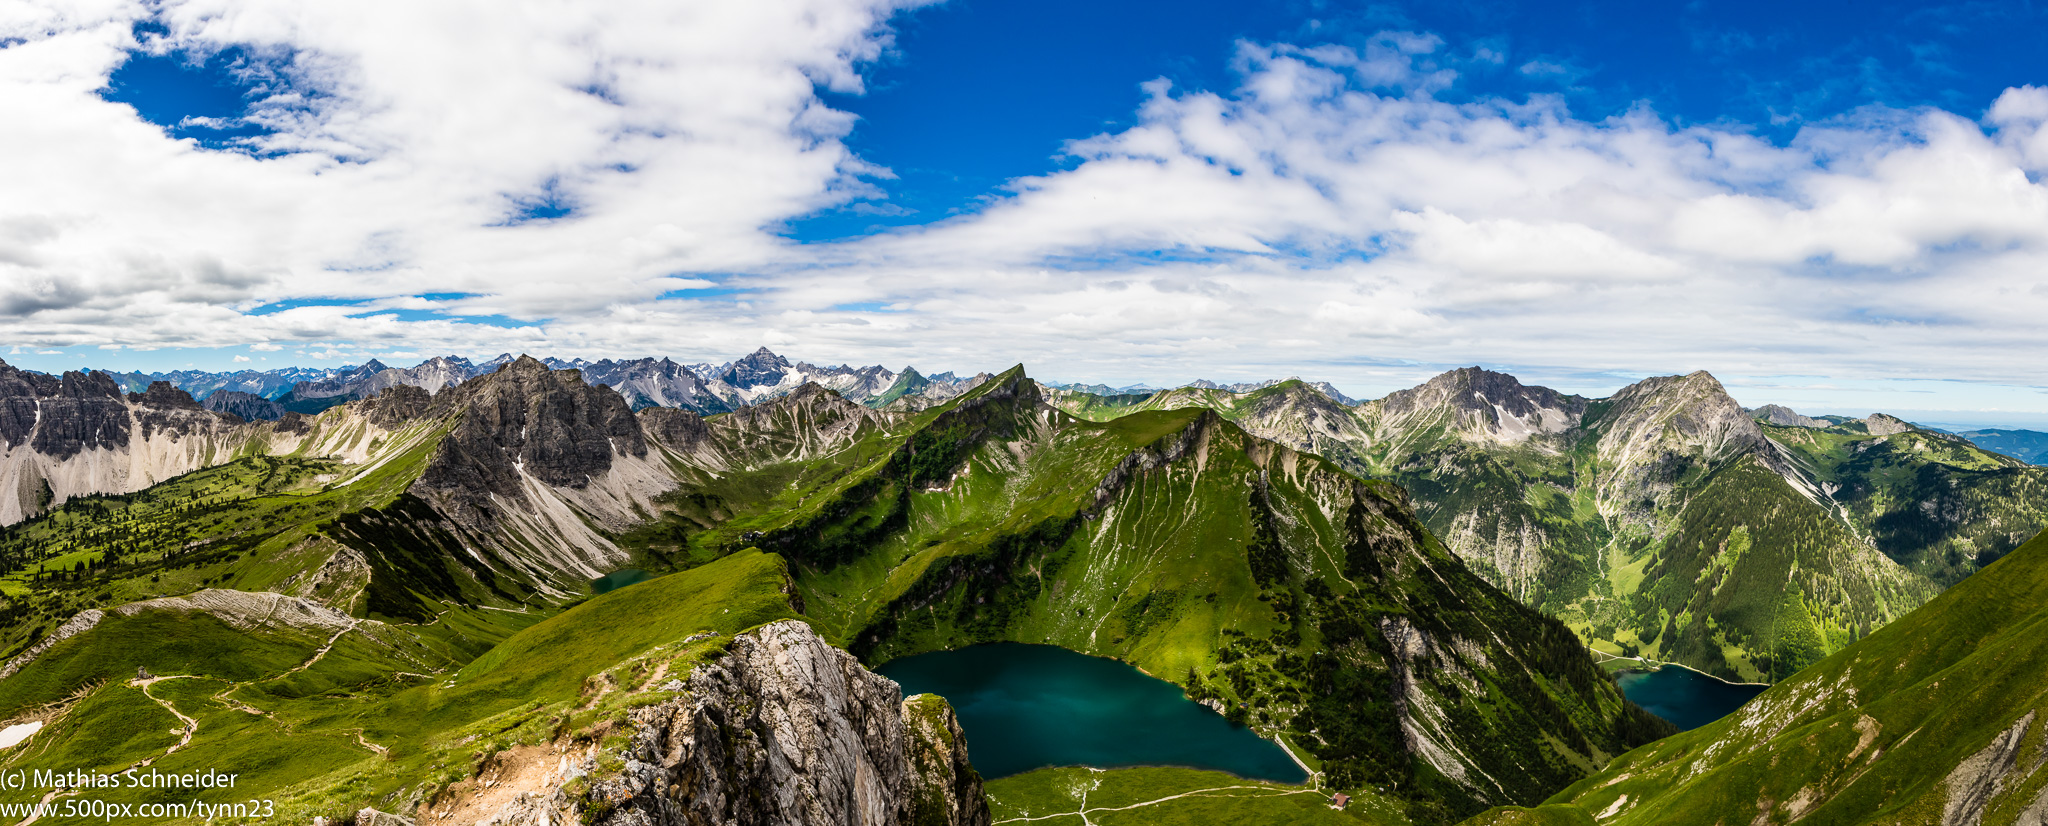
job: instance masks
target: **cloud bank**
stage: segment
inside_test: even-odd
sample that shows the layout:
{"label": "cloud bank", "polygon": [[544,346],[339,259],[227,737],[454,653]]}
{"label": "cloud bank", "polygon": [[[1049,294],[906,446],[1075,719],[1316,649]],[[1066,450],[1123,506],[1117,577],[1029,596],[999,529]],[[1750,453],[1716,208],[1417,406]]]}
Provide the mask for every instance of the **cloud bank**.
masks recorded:
{"label": "cloud bank", "polygon": [[[1677,126],[1645,104],[1612,119],[1582,120],[1555,98],[1469,99],[1443,56],[1455,47],[1428,33],[1387,32],[1359,46],[1241,42],[1233,90],[1187,92],[1153,80],[1133,128],[1074,140],[1059,171],[1014,181],[976,214],[847,242],[798,244],[777,235],[783,222],[827,208],[884,204],[888,171],[863,163],[843,143],[855,121],[821,102],[817,89],[860,92],[862,68],[886,52],[897,3],[807,0],[734,4],[311,4],[216,2],[26,6],[0,21],[0,94],[12,116],[0,129],[0,336],[26,347],[322,347],[333,357],[374,350],[716,358],[768,343],[816,359],[995,368],[1020,360],[1071,378],[1151,381],[1312,373],[1350,386],[1397,385],[1437,364],[1479,363],[1623,375],[1680,371],[2048,386],[2041,318],[2048,314],[2048,88],[2013,87],[1977,113],[1871,108],[1807,127],[1782,146],[1730,125]],[[251,109],[270,132],[225,152],[174,138],[98,92],[131,52],[229,48],[269,55],[287,90]],[[137,39],[135,23],[154,12],[165,33]]]}

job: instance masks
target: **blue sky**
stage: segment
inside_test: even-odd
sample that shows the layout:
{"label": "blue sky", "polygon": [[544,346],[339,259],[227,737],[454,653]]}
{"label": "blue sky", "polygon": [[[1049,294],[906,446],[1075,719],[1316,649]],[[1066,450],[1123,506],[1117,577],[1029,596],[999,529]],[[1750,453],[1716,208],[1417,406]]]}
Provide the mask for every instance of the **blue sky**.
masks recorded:
{"label": "blue sky", "polygon": [[847,143],[865,159],[892,168],[900,178],[882,184],[897,214],[880,214],[866,202],[795,219],[787,234],[806,241],[834,239],[974,212],[1010,180],[1060,167],[1065,142],[1130,126],[1143,96],[1138,83],[1163,76],[1180,89],[1226,91],[1236,80],[1228,66],[1236,40],[1356,43],[1388,28],[1436,33],[1450,44],[1442,62],[1462,75],[1450,98],[1560,94],[1579,117],[1602,119],[1644,104],[1680,123],[1721,124],[1784,143],[1806,124],[1850,116],[1863,107],[1980,109],[2007,87],[2048,82],[2048,7],[2024,3],[1512,2],[1389,3],[1261,2],[1110,3],[1048,0],[1041,2],[952,2],[911,12],[896,20],[896,51],[868,71],[869,89],[861,95],[828,95],[827,101],[862,118]]}
{"label": "blue sky", "polygon": [[1878,408],[2048,418],[2044,279],[2048,266],[2048,9],[2023,3],[1122,3],[847,0],[410,5],[34,0],[0,17],[0,177],[0,359],[34,368],[215,369],[504,353],[725,360],[764,344],[800,359],[974,371],[1023,362],[1048,378],[1128,384],[1306,375],[1369,397],[1475,362],[1577,392],[1601,393],[1642,376],[1710,369],[1747,401],[1849,413]]}

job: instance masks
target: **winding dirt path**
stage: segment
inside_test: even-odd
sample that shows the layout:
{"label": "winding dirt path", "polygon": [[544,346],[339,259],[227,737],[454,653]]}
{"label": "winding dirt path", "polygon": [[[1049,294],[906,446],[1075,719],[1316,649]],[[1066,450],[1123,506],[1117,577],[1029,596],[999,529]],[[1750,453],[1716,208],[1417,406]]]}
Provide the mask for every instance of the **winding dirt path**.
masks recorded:
{"label": "winding dirt path", "polygon": [[[193,674],[153,677],[130,681],[129,685],[137,688],[147,697],[171,713],[184,723],[184,730],[179,742],[164,751],[166,756],[188,745],[196,733],[198,726],[196,719],[189,717],[178,711],[172,703],[156,697],[149,692],[149,687],[166,679],[181,679],[192,678]],[[139,765],[147,765],[147,761]]]}

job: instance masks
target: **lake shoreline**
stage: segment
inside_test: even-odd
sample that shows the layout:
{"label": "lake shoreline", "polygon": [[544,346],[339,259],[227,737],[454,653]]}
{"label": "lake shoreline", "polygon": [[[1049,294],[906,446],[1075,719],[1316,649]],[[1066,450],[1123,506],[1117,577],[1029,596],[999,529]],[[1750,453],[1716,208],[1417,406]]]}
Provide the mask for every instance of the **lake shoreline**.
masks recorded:
{"label": "lake shoreline", "polygon": [[1219,772],[1239,779],[1312,789],[1317,774],[1288,744],[1239,723],[1188,697],[1184,688],[1116,658],[1093,656],[1050,644],[994,642],[908,656],[875,666],[875,673],[895,681],[906,694],[931,693],[947,698],[972,744],[977,768],[993,779],[1049,767],[1165,767]]}
{"label": "lake shoreline", "polygon": [[1770,687],[1776,683],[1733,681],[1724,679],[1709,673],[1678,663],[1652,660],[1638,656],[1624,656],[1611,654],[1588,646],[1588,650],[1609,659],[1597,661],[1601,664],[1619,660],[1633,661],[1639,664],[1640,668],[1628,670],[1644,673],[1653,673],[1666,667],[1672,667],[1682,669],[1712,680],[1731,686]]}

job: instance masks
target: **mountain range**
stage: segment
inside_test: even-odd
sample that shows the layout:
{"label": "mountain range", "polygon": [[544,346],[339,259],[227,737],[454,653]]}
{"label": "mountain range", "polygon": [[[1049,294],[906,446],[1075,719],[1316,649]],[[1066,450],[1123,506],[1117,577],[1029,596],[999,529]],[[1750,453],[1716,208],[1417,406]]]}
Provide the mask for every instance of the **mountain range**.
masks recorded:
{"label": "mountain range", "polygon": [[[632,410],[619,392],[524,357],[437,394],[404,383],[318,413],[255,423],[207,410],[166,382],[131,397],[98,374],[5,374],[7,410],[45,411],[9,440],[17,490],[67,476],[81,462],[132,469],[118,494],[67,494],[0,535],[0,566],[11,570],[0,715],[64,706],[38,747],[80,754],[118,714],[147,719],[158,706],[199,721],[181,759],[227,759],[252,724],[281,749],[351,741],[300,767],[322,780],[293,785],[295,812],[311,814],[342,801],[430,814],[475,803],[430,781],[471,730],[499,730],[496,761],[536,748],[579,755],[583,785],[556,784],[520,805],[551,819],[663,805],[655,777],[621,774],[604,727],[653,736],[665,672],[694,685],[713,668],[739,674],[731,703],[695,712],[720,716],[778,706],[821,717],[819,692],[863,699],[902,746],[818,771],[853,784],[870,763],[927,766],[890,782],[955,790],[938,823],[986,819],[976,780],[957,760],[934,764],[904,750],[964,754],[947,709],[873,695],[861,664],[990,639],[1054,643],[1139,664],[1279,741],[1334,782],[1431,823],[1501,804],[1537,802],[1611,757],[1670,729],[1620,696],[1567,629],[1478,578],[1418,522],[1404,491],[1246,432],[1209,410],[1148,411],[1102,425],[1058,411],[1018,367],[922,411],[873,409],[816,384],[709,419],[673,407]],[[722,784],[741,802],[776,787],[774,768],[698,764],[672,752],[654,762],[656,776]],[[575,600],[592,577],[625,567],[671,572],[655,605],[599,611],[618,599]],[[709,624],[717,650],[682,638],[708,616],[696,593],[746,584],[747,618]],[[828,660],[851,651],[830,687],[784,671],[790,649]],[[86,761],[117,768],[165,747],[144,738]],[[400,763],[363,785],[353,765],[374,754]],[[622,695],[592,707],[556,686],[577,686]],[[578,646],[605,653],[565,655],[564,625],[587,629]],[[173,675],[174,685],[108,680],[135,673]],[[58,403],[88,397],[86,422]],[[758,621],[804,620],[772,636]],[[135,646],[168,633],[185,643]]]}
{"label": "mountain range", "polygon": [[[663,357],[626,360],[540,359],[550,369],[580,371],[589,383],[611,386],[625,397],[632,408],[673,407],[708,415],[733,410],[784,395],[808,383],[815,383],[857,401],[885,404],[910,395],[907,406],[925,406],[958,395],[988,376],[959,378],[949,372],[924,377],[909,367],[900,374],[882,367],[820,367],[803,362],[792,363],[764,347],[745,357],[720,365],[684,365]],[[409,368],[395,368],[374,359],[361,365],[328,369],[297,368],[219,373],[189,370],[147,374],[135,372],[109,375],[127,391],[140,392],[155,382],[166,382],[214,409],[249,419],[277,420],[285,412],[314,413],[350,401],[366,399],[391,386],[408,385],[434,393],[496,370],[514,359],[509,353],[479,364],[458,356],[435,357]],[[915,384],[918,390],[889,393],[900,384]]]}
{"label": "mountain range", "polygon": [[1326,457],[1359,476],[1395,480],[1414,494],[1422,520],[1482,576],[1515,596],[1566,620],[1588,642],[1609,655],[1680,663],[1730,679],[1764,681],[1787,675],[1898,617],[2048,525],[2048,471],[1882,414],[1839,423],[1800,416],[1782,408],[1746,412],[1706,373],[1648,379],[1596,400],[1523,385],[1512,376],[1468,367],[1377,400],[1347,407],[1296,382],[1244,393],[1188,388],[1141,395],[1099,396],[1062,392],[1053,402],[1079,416],[1108,420],[1134,411],[1200,407],[1218,410],[1253,433]]}
{"label": "mountain range", "polygon": [[[992,823],[988,795],[1014,799],[1057,773],[983,779],[944,699],[907,696],[868,669],[902,657],[991,641],[1050,644],[1131,663],[1278,744],[1311,772],[1311,785],[1233,796],[1196,772],[1100,771],[1093,783],[1150,785],[1120,822],[1204,821],[1297,822],[1290,796],[1341,790],[1351,801],[1332,823],[1793,821],[2040,822],[2042,810],[2038,621],[2042,469],[1880,413],[1855,420],[1740,407],[1708,373],[1652,378],[1600,399],[1564,394],[1472,367],[1357,405],[1301,381],[1104,394],[1040,385],[1021,368],[970,377],[793,364],[764,349],[727,365],[498,359],[485,369],[451,357],[400,370],[374,363],[306,380],[275,397],[217,386],[204,403],[164,378],[132,391],[107,373],[0,371],[0,720],[41,728],[0,758],[3,770],[246,767],[245,791],[291,822],[692,823]],[[1631,703],[1603,670],[1662,662],[1778,684],[1732,718],[1683,734]],[[656,577],[602,594],[591,583],[628,570]],[[108,799],[135,804],[179,799],[133,789]]]}

